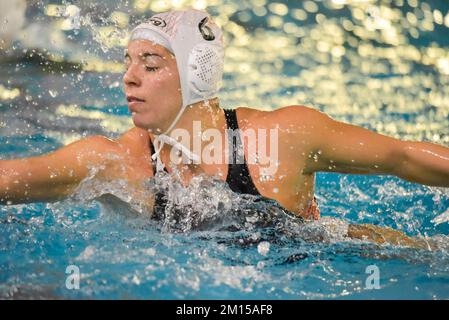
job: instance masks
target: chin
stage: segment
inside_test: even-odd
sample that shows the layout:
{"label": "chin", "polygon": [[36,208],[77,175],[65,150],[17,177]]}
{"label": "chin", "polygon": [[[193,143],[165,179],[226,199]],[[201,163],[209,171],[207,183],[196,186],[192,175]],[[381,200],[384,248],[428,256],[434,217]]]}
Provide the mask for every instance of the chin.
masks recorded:
{"label": "chin", "polygon": [[132,117],[133,122],[136,127],[150,131],[152,133],[160,133],[158,129],[159,128],[157,124],[155,122],[154,124],[154,119],[145,119],[142,115],[136,114]]}
{"label": "chin", "polygon": [[142,117],[138,114],[134,114],[132,117],[132,120],[135,126],[139,128],[148,130],[149,128],[149,124],[144,121],[142,121]]}

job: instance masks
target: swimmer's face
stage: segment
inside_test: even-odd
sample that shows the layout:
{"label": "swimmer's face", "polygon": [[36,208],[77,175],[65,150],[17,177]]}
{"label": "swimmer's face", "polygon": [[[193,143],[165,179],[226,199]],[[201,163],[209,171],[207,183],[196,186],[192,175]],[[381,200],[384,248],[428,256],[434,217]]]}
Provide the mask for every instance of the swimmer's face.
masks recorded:
{"label": "swimmer's face", "polygon": [[182,98],[179,75],[175,58],[173,54],[164,47],[147,40],[134,40],[129,42],[125,55],[125,64],[126,70],[123,78],[125,91],[128,101],[129,110],[133,113],[132,118],[135,126],[149,130],[155,133],[160,133],[166,130],[173,120],[181,107],[182,103]]}

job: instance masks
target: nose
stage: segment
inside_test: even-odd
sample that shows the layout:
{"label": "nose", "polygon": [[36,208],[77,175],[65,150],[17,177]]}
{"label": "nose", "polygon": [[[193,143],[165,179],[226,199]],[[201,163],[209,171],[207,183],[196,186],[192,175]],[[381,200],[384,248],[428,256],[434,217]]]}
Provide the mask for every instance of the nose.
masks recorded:
{"label": "nose", "polygon": [[131,63],[128,68],[125,72],[123,76],[123,80],[125,85],[130,86],[136,86],[140,85],[141,82],[137,63]]}

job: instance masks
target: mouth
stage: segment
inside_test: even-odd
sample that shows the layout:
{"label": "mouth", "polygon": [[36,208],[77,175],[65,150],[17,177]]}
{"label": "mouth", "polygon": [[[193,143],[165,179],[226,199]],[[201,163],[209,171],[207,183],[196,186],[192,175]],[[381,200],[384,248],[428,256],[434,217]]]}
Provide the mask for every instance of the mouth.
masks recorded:
{"label": "mouth", "polygon": [[145,100],[138,98],[134,96],[127,96],[127,99],[128,103],[135,102],[145,102]]}
{"label": "mouth", "polygon": [[145,102],[145,100],[132,96],[127,96],[128,106],[129,111],[131,111],[133,116],[135,115],[139,108],[138,109],[138,105],[144,102]]}

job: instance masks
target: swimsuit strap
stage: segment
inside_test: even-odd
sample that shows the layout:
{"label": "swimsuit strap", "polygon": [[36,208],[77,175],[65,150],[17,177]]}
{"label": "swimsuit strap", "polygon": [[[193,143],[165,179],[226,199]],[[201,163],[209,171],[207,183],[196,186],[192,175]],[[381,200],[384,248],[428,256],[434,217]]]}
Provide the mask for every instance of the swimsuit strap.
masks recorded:
{"label": "swimsuit strap", "polygon": [[[229,154],[231,158],[229,162],[228,171],[226,181],[233,192],[256,195],[260,195],[250,175],[249,170],[244,155],[244,151],[237,119],[236,111],[232,109],[224,109],[224,111],[227,123],[228,142],[231,138],[233,143],[229,143]],[[242,157],[242,161],[239,161]]]}

